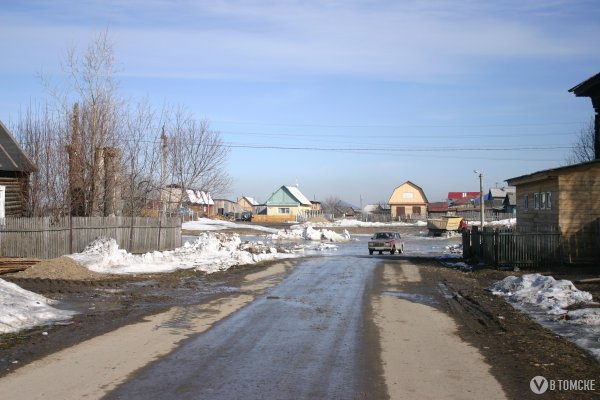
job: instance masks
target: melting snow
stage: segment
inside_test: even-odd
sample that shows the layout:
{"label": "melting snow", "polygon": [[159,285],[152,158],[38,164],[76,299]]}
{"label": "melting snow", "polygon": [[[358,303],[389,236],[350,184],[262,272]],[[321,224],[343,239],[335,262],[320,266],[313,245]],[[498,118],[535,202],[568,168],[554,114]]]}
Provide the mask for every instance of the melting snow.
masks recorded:
{"label": "melting snow", "polygon": [[72,311],[62,310],[57,309],[51,306],[58,302],[26,290],[10,282],[0,279],[0,334],[9,333],[31,328],[38,325],[42,325],[69,319],[76,313]]}
{"label": "melting snow", "polygon": [[[556,280],[552,277],[538,274],[528,274],[520,277],[510,276],[494,284],[489,288],[494,294],[504,296],[506,300],[516,308],[526,313],[533,319],[542,325],[560,335],[565,337],[593,354],[600,361],[600,344],[598,340],[600,336],[600,308],[595,308],[592,296],[589,292],[578,290],[570,280]],[[568,310],[576,306],[577,310]]]}
{"label": "melting snow", "polygon": [[351,241],[350,235],[346,229],[340,234],[333,231],[325,229],[315,229],[311,226],[296,225],[290,230],[282,230],[277,233],[270,236],[271,240],[307,240],[318,241],[341,242]]}

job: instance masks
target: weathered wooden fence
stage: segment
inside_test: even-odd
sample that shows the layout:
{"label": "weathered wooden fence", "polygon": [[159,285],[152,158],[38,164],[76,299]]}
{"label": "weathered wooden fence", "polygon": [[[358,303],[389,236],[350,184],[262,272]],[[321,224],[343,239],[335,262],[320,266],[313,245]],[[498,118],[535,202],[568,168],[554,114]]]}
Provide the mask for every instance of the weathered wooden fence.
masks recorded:
{"label": "weathered wooden fence", "polygon": [[562,238],[559,232],[546,232],[526,233],[505,229],[494,229],[484,228],[483,233],[474,226],[474,229],[463,232],[463,258],[475,258],[497,267],[510,266],[517,266],[523,268],[532,268],[544,266],[554,266],[562,264],[564,260],[562,248]]}
{"label": "weathered wooden fence", "polygon": [[0,220],[0,257],[21,257],[52,258],[76,252],[80,252],[92,241],[100,236],[114,238],[120,247],[132,253],[141,253],[157,250],[166,250],[181,246],[181,219],[177,217],[150,218],[142,217],[64,217],[22,218],[10,217]]}

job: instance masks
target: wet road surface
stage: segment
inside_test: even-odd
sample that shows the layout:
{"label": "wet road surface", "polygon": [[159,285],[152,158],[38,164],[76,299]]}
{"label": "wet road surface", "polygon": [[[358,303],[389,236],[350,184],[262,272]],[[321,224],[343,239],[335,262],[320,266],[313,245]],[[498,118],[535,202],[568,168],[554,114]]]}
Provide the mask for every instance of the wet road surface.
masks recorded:
{"label": "wet road surface", "polygon": [[249,305],[216,325],[206,333],[189,338],[175,351],[138,372],[126,383],[107,395],[106,399],[270,399],[293,398],[348,399],[385,397],[385,385],[373,362],[373,356],[363,344],[365,331],[364,310],[366,296],[374,274],[376,259],[353,257],[319,257],[302,261],[284,281],[269,290]]}

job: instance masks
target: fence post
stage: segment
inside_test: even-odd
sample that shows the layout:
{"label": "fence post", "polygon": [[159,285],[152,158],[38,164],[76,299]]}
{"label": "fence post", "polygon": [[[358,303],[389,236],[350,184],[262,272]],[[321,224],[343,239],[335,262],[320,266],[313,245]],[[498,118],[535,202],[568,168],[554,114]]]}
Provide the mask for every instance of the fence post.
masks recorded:
{"label": "fence post", "polygon": [[466,229],[462,232],[463,255],[463,259],[470,259],[472,255],[471,250],[471,231]]}
{"label": "fence post", "polygon": [[499,257],[500,235],[499,230],[495,230],[493,234],[494,255],[494,266],[498,267],[499,263]]}
{"label": "fence post", "polygon": [[160,251],[161,251],[161,247],[160,246],[161,242],[161,238],[162,222],[162,218],[159,214],[159,222],[158,233],[158,237],[157,250]]}
{"label": "fence post", "polygon": [[72,214],[70,214],[69,217],[69,254],[73,254],[73,224],[72,222],[73,218]]}

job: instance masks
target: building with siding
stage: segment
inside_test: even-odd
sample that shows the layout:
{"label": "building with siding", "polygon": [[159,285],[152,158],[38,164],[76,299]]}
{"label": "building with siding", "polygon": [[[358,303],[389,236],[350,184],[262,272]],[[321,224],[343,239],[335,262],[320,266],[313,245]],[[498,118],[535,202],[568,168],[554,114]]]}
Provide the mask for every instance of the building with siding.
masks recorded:
{"label": "building with siding", "polygon": [[391,215],[393,219],[409,219],[426,218],[427,214],[427,208],[428,200],[422,188],[415,184],[407,180],[406,182],[395,188],[388,202],[391,209]]}
{"label": "building with siding", "polygon": [[586,262],[600,259],[600,202],[598,198],[600,194],[600,159],[589,162],[535,172],[530,174],[508,179],[508,183],[516,188],[517,230],[524,232],[554,231],[562,233],[565,260],[569,262]]}
{"label": "building with siding", "polygon": [[23,216],[27,215],[28,204],[30,191],[29,180],[31,173],[36,172],[37,168],[18,144],[12,135],[0,120],[0,186],[5,186],[5,197],[4,212],[5,216]]}
{"label": "building with siding", "polygon": [[270,196],[266,203],[267,211],[267,215],[284,218],[294,218],[298,215],[311,211],[312,204],[301,192],[296,186],[282,186]]}

